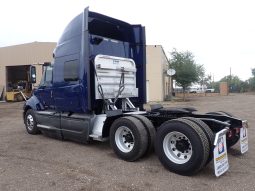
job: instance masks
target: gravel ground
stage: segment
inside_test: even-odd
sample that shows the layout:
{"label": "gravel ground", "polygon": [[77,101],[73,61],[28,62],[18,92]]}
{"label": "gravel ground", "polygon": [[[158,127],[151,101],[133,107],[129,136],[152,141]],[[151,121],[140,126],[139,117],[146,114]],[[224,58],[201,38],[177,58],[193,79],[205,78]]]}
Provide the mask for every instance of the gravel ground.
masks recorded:
{"label": "gravel ground", "polygon": [[224,190],[226,191],[255,190],[255,154],[254,156],[255,134],[254,128],[255,122],[255,109],[254,105],[255,101],[255,95],[232,95],[223,97],[196,97],[187,102],[163,102],[167,106],[192,106],[197,108],[200,112],[204,112],[222,110],[228,111],[239,117],[249,121],[249,151],[244,155],[240,155],[238,146],[235,146],[228,152],[230,167],[229,171],[224,175],[218,178],[214,177],[212,162],[196,175],[191,177],[182,176],[169,172],[162,166],[154,153],[136,162],[126,162],[119,159],[115,156],[108,143],[93,142],[87,145],[78,144],[73,142],[56,140],[42,135],[33,136],[26,133],[22,119],[22,107],[23,103],[0,103],[0,190],[64,190],[161,190]]}

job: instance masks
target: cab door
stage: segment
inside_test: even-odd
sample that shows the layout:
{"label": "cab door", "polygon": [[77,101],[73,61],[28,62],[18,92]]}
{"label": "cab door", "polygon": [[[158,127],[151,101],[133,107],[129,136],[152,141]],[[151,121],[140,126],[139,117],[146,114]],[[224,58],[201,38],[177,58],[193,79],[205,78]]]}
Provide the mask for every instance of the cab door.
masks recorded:
{"label": "cab door", "polygon": [[53,88],[52,79],[53,74],[53,70],[52,66],[42,66],[44,67],[44,71],[41,83],[40,84],[37,91],[36,90],[36,95],[39,99],[40,103],[42,104],[45,110],[52,110],[56,107],[54,107]]}
{"label": "cab door", "polygon": [[43,75],[42,80],[38,88],[35,92],[35,96],[39,99],[41,105],[44,106],[41,108],[43,109],[36,112],[37,124],[40,129],[41,127],[41,130],[46,132],[50,136],[62,139],[62,136],[60,126],[60,113],[55,111],[55,105],[54,92],[53,90],[54,88],[52,80],[53,74],[53,67],[50,65],[46,65],[48,66],[43,66],[44,71]]}

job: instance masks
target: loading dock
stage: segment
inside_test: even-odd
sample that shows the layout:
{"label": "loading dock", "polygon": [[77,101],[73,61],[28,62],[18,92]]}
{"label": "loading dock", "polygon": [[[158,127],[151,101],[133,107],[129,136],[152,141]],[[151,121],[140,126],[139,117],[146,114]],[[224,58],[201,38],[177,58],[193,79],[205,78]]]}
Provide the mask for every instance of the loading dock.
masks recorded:
{"label": "loading dock", "polygon": [[13,89],[17,89],[18,83],[22,81],[28,81],[28,73],[30,65],[22,65],[18,66],[6,66],[6,90],[8,91],[12,91]]}
{"label": "loading dock", "polygon": [[21,101],[25,98],[23,97],[24,95],[28,98],[31,94],[32,89],[32,85],[33,84],[29,83],[29,73],[30,65],[21,65],[17,66],[6,66],[6,101]]}

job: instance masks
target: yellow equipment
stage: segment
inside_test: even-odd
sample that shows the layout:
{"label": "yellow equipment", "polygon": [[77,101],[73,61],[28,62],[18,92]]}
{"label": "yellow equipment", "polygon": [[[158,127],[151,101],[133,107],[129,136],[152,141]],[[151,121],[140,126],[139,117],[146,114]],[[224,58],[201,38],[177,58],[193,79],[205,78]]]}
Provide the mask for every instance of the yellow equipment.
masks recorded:
{"label": "yellow equipment", "polygon": [[6,92],[6,101],[16,101],[14,102],[18,101],[22,101],[25,100],[29,97],[30,97],[32,89],[27,81],[21,81],[17,83],[17,88],[11,90]]}

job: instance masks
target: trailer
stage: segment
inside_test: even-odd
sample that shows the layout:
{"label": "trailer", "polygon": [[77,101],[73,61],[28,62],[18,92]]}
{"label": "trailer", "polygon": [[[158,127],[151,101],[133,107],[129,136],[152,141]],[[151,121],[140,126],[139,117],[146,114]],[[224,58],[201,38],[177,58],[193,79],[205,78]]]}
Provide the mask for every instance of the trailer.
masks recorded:
{"label": "trailer", "polygon": [[[92,141],[105,141],[109,139],[114,153],[120,158],[126,161],[135,161],[149,154],[154,149],[161,163],[170,171],[183,175],[191,175],[198,172],[212,160],[214,160],[215,174],[219,176],[228,170],[227,148],[233,146],[240,140],[242,154],[248,150],[247,121],[237,118],[226,112],[212,112],[205,114],[198,114],[195,108],[165,108],[160,105],[152,105],[150,111],[146,111],[143,106],[146,102],[146,75],[145,28],[140,25],[134,25],[97,13],[91,12],[87,7],[83,12],[73,19],[65,29],[53,53],[54,61],[44,65],[44,73],[39,87],[33,91],[32,97],[25,102],[23,117],[27,132],[33,135],[41,133],[63,140],[70,140],[85,143]],[[30,78],[35,78],[33,71]]]}

